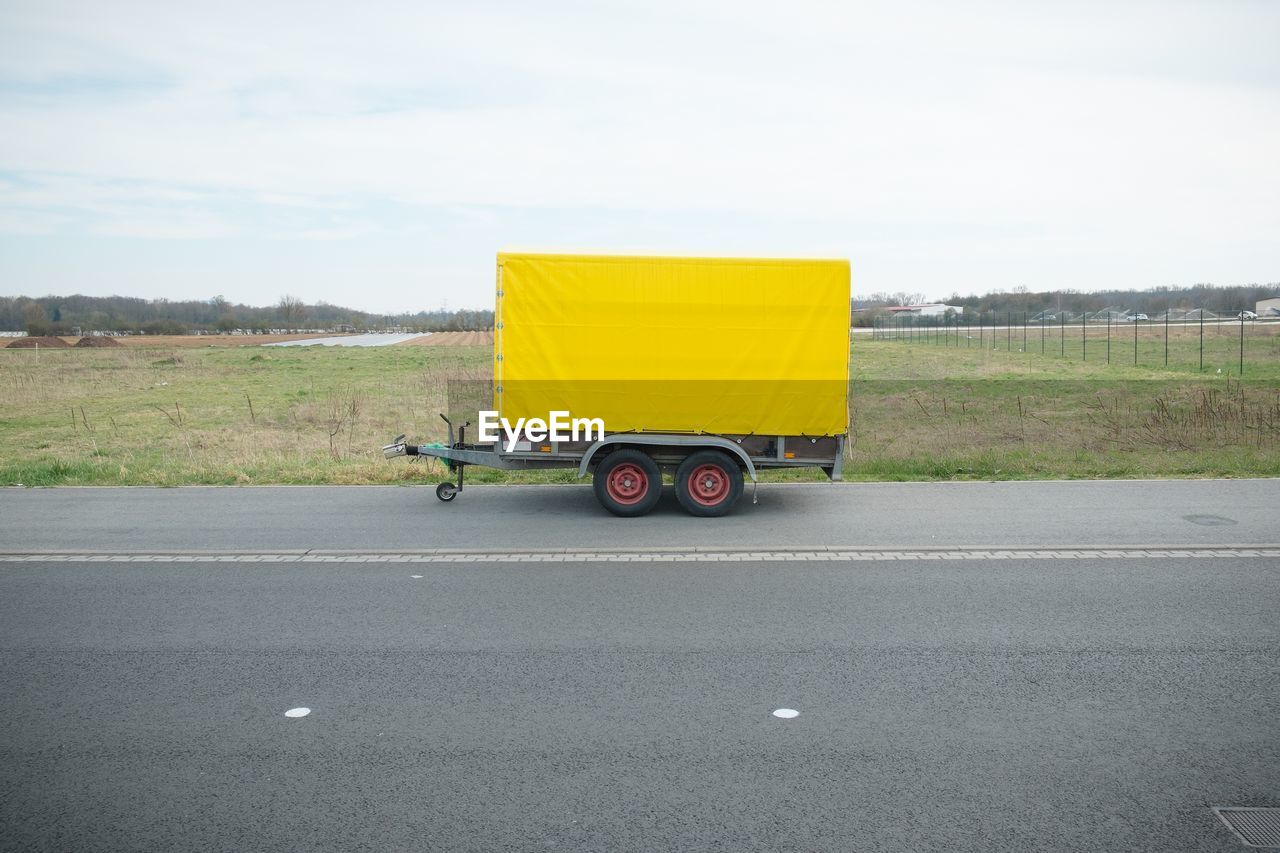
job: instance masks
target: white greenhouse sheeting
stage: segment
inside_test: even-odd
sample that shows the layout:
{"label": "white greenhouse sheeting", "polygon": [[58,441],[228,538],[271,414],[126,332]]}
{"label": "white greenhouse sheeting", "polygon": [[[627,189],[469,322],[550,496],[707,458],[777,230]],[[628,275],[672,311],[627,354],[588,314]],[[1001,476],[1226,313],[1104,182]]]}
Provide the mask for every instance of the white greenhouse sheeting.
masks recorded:
{"label": "white greenhouse sheeting", "polygon": [[427,336],[431,333],[391,334],[374,334],[351,335],[280,342],[264,345],[281,347],[294,346],[310,346],[315,345],[336,346],[371,347],[391,345]]}

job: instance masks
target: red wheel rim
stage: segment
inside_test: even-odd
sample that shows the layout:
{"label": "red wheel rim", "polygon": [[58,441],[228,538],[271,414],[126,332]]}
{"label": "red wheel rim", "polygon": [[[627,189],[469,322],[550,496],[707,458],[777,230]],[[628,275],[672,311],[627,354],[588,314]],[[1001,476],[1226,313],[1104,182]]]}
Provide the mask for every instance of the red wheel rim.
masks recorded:
{"label": "red wheel rim", "polygon": [[634,505],[643,499],[647,493],[649,487],[648,478],[641,467],[632,463],[624,463],[617,466],[610,471],[606,479],[606,491],[610,498],[621,505]]}
{"label": "red wheel rim", "polygon": [[723,502],[729,494],[731,487],[730,479],[726,471],[718,465],[712,464],[703,464],[695,469],[690,475],[687,482],[688,493],[693,500],[700,505],[709,507],[716,506]]}

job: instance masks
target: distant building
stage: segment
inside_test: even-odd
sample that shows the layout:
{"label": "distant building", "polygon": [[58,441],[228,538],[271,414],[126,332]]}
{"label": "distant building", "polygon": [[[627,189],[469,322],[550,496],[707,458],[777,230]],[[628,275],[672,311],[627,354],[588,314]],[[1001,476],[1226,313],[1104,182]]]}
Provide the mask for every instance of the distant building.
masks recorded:
{"label": "distant building", "polygon": [[908,314],[918,316],[942,316],[949,310],[959,314],[963,312],[963,308],[959,306],[953,306],[940,303],[925,304],[908,306],[890,306],[883,310],[896,315]]}
{"label": "distant building", "polygon": [[1258,317],[1273,317],[1280,316],[1280,297],[1273,297],[1257,301],[1255,311]]}

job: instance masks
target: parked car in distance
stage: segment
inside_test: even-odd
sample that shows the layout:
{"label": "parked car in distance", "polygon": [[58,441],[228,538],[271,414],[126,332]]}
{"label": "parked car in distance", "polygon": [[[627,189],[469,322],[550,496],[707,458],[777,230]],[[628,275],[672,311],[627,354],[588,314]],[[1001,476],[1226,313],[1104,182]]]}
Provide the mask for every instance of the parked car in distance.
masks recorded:
{"label": "parked car in distance", "polygon": [[1239,319],[1252,320],[1256,320],[1258,316],[1254,311],[1244,310],[1237,315]]}
{"label": "parked car in distance", "polygon": [[1144,313],[1135,313],[1124,318],[1128,322],[1149,321],[1149,317]]}

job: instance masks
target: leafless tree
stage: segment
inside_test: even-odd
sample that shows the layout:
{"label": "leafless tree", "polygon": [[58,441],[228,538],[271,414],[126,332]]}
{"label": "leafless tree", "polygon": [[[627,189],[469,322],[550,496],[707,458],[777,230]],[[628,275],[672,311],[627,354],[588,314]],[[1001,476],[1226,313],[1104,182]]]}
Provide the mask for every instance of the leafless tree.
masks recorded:
{"label": "leafless tree", "polygon": [[278,313],[285,329],[292,330],[299,326],[306,313],[306,307],[302,300],[292,295],[283,295],[277,305]]}

